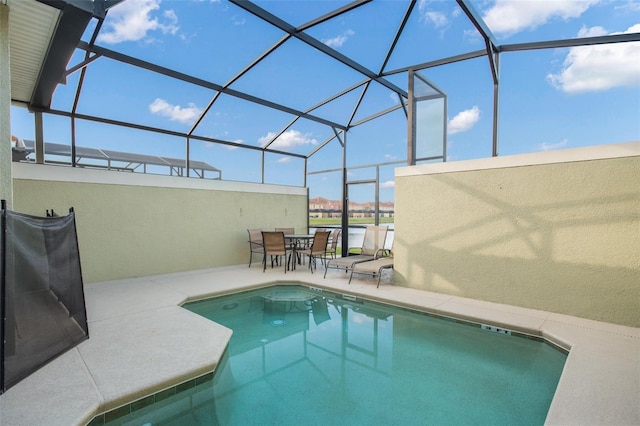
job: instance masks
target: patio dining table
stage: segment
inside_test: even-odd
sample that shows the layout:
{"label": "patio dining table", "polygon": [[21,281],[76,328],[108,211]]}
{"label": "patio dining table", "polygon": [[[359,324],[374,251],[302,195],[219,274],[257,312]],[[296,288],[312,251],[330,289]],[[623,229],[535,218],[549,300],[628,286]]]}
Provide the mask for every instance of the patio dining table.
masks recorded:
{"label": "patio dining table", "polygon": [[298,264],[301,264],[301,260],[297,258],[297,251],[301,249],[305,249],[311,245],[315,234],[285,234],[284,236],[287,241],[293,241],[293,251],[292,256],[294,256],[294,260],[292,263],[292,269],[295,269],[296,259]]}

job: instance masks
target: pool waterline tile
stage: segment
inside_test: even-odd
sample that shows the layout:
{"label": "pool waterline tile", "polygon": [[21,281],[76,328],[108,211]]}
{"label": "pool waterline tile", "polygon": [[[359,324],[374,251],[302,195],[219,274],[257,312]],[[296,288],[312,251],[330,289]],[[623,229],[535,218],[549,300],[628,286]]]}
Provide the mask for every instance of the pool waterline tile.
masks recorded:
{"label": "pool waterline tile", "polygon": [[209,372],[198,377],[176,385],[116,408],[96,416],[87,426],[101,426],[125,416],[131,414],[174,396],[194,388],[199,385],[212,381],[214,372]]}

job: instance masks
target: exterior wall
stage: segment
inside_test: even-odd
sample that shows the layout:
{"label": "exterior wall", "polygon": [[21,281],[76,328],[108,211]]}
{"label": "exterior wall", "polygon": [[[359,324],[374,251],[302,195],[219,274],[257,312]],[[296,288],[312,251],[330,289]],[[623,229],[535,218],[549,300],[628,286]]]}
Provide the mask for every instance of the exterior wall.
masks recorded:
{"label": "exterior wall", "polygon": [[[14,191],[14,211],[43,216],[47,210],[54,209],[57,214],[64,215],[73,206],[77,216],[77,225],[83,278],[86,283],[238,264],[248,263],[248,228],[272,229],[276,227],[291,226],[304,233],[307,228],[307,192],[305,188],[159,176],[55,166],[13,163]],[[257,254],[253,256],[258,268],[261,260]]]}
{"label": "exterior wall", "polygon": [[10,130],[10,115],[11,93],[10,70],[9,41],[9,7],[0,1],[0,198],[7,201],[8,207],[12,206],[11,166],[12,156],[10,140],[11,135]]}
{"label": "exterior wall", "polygon": [[480,160],[409,167],[396,169],[395,270],[397,284],[437,292],[549,311],[636,327],[640,324],[640,142]]}

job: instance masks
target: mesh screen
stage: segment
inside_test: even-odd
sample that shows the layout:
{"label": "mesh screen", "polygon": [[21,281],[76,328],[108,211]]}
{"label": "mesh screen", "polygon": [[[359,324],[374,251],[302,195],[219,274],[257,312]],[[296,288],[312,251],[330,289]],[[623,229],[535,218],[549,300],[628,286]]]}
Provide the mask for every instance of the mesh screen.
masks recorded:
{"label": "mesh screen", "polygon": [[2,388],[2,392],[14,385],[48,362],[89,337],[74,214],[71,210],[68,216],[43,218],[18,213],[2,209],[2,334]]}

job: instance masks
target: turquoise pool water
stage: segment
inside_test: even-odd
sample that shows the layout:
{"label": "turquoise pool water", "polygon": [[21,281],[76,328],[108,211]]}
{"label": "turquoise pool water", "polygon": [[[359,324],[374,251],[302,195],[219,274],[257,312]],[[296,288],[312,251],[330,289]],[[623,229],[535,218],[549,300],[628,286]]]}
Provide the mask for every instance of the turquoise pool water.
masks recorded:
{"label": "turquoise pool water", "polygon": [[542,341],[484,330],[480,326],[460,323],[419,313],[303,287],[277,286],[270,288],[186,304],[185,308],[232,329],[233,333],[228,349],[212,380],[203,380],[150,406],[144,406],[107,424],[200,425],[324,425],[335,424],[358,425],[543,425],[566,358],[566,353]]}

